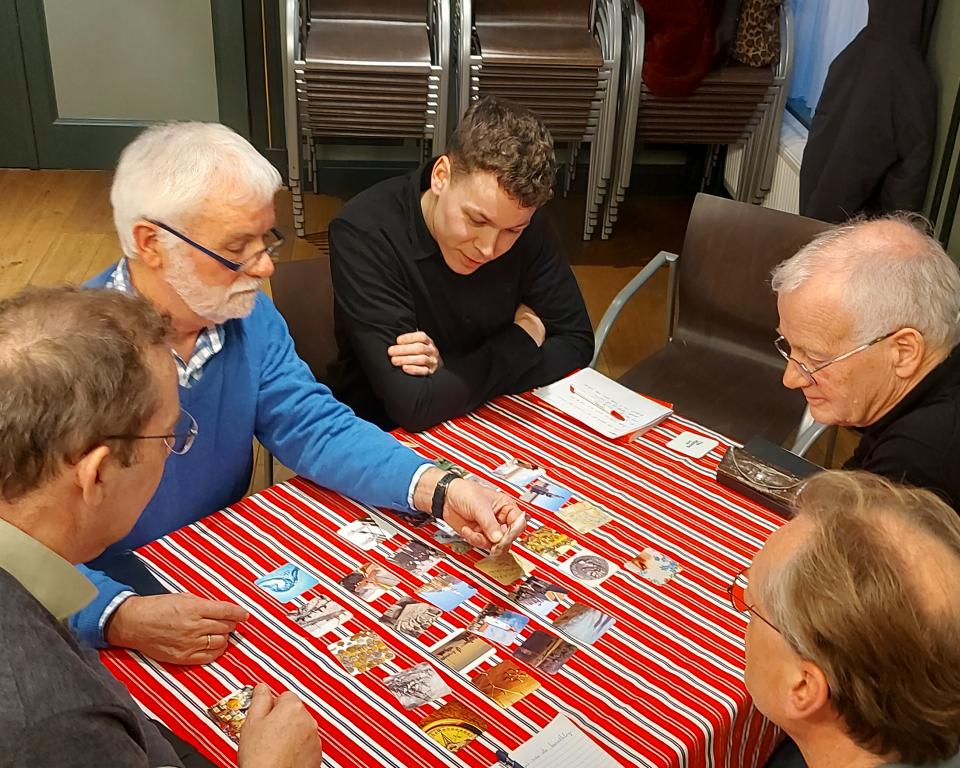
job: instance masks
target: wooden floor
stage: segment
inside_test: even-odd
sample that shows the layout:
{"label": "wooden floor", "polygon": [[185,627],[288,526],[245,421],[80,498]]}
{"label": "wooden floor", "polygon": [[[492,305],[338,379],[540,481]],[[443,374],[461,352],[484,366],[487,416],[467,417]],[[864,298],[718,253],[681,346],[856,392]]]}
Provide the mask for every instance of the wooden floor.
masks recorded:
{"label": "wooden floor", "polygon": [[[109,194],[112,174],[104,171],[54,171],[0,170],[0,299],[27,287],[81,282],[97,274],[117,260],[120,252],[114,229]],[[548,211],[563,240],[595,327],[614,295],[661,249],[679,252],[692,197],[628,197],[621,210],[620,222],[611,240],[581,241],[583,196],[573,196],[548,203]],[[624,310],[605,347],[597,368],[615,377],[660,347],[665,341],[666,272],[661,271]],[[306,195],[306,233],[322,233],[344,201],[336,196]],[[291,238],[280,259],[308,258],[318,251],[308,240]],[[290,197],[284,190],[278,197],[278,225],[285,233],[293,233]],[[259,470],[252,488],[263,486]]]}

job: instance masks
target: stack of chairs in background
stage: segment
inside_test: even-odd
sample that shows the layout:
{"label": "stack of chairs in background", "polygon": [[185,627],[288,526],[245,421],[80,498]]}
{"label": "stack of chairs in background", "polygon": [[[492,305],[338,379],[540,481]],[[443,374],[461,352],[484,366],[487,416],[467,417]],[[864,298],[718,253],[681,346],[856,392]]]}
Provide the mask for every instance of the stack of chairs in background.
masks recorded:
{"label": "stack of chairs in background", "polygon": [[714,153],[719,145],[742,148],[742,165],[737,186],[731,193],[738,201],[760,203],[770,189],[775,167],[781,122],[788,93],[793,58],[792,39],[793,20],[789,2],[780,5],[780,59],[770,67],[758,68],[735,63],[711,71],[693,94],[687,97],[659,97],[652,94],[642,80],[644,34],[643,13],[636,0],[622,0],[624,47],[621,91],[613,165],[613,188],[604,215],[602,238],[608,238],[617,219],[619,206],[629,185],[636,142],[713,145]]}
{"label": "stack of chairs in background", "polygon": [[569,170],[573,169],[581,143],[590,142],[590,162],[587,183],[583,237],[588,240],[597,225],[610,178],[610,159],[615,127],[621,39],[619,0],[526,0],[522,3],[506,0],[454,0],[454,26],[460,25],[455,47],[460,51],[458,103],[461,115],[473,100],[488,95],[508,98],[534,111],[548,126],[556,143],[570,143]]}

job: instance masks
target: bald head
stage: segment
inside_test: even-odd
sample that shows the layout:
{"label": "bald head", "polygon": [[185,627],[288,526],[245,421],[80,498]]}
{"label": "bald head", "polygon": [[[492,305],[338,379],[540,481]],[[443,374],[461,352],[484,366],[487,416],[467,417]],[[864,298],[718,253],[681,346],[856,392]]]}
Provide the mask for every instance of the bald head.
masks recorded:
{"label": "bald head", "polygon": [[922,218],[898,214],[872,220],[857,220],[828,230],[774,269],[772,277],[772,289],[781,297],[804,287],[821,295],[829,294],[838,314],[853,327],[854,342],[864,343],[895,330],[912,328],[920,332],[932,352],[949,352],[960,340],[960,271],[938,242],[927,233]]}

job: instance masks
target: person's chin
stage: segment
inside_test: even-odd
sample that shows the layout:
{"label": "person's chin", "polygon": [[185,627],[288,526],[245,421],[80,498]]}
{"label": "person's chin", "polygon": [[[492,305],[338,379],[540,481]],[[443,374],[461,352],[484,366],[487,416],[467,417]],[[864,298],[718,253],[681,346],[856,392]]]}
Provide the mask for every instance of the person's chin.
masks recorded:
{"label": "person's chin", "polygon": [[811,415],[816,422],[823,424],[832,425],[837,423],[836,415],[833,412],[828,401],[823,398],[813,398],[807,397],[807,403]]}

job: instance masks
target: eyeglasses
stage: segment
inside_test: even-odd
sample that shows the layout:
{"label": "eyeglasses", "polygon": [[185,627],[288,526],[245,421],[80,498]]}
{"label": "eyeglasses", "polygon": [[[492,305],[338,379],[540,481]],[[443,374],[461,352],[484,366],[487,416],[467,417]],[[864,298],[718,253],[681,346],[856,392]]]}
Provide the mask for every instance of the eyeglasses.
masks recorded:
{"label": "eyeglasses", "polygon": [[143,440],[162,439],[171,453],[182,455],[186,454],[192,446],[198,433],[198,425],[193,416],[185,410],[181,408],[179,418],[171,434],[157,435],[133,435],[125,434],[108,436],[106,440]]}
{"label": "eyeglasses", "polygon": [[157,220],[146,219],[151,223],[157,226],[213,259],[232,271],[239,272],[246,272],[253,267],[266,255],[272,260],[276,260],[279,250],[285,242],[283,234],[276,228],[272,228],[264,239],[267,244],[264,248],[241,262],[230,260],[199,244],[175,229]]}
{"label": "eyeglasses", "polygon": [[778,336],[773,342],[777,351],[788,363],[792,361],[799,369],[809,384],[817,384],[814,374],[835,363],[848,358],[890,337],[899,331],[895,330],[878,337],[847,352],[832,358],[811,369],[792,355],[792,349],[790,344],[783,335]]}
{"label": "eyeglasses", "polygon": [[738,573],[735,577],[733,581],[728,587],[728,595],[732,605],[735,610],[748,616],[754,615],[780,634],[780,629],[757,611],[755,607],[747,603],[745,599],[745,593],[748,583],[748,568]]}

